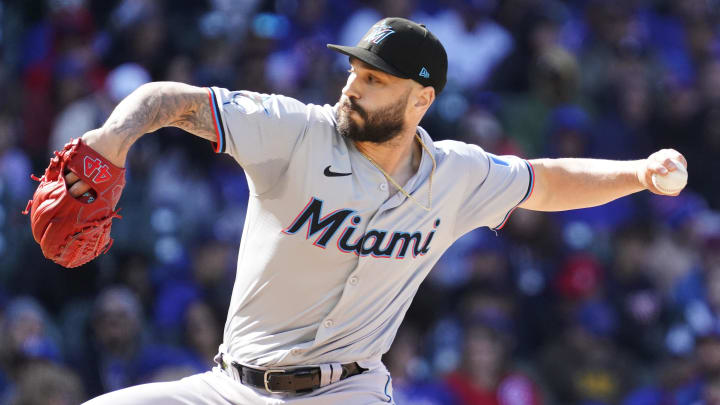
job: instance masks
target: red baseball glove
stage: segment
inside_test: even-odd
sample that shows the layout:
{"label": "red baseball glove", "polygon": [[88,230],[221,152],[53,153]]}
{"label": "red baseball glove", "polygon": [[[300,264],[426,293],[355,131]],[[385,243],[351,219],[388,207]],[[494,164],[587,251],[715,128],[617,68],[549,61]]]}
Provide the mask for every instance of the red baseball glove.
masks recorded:
{"label": "red baseball glove", "polygon": [[[83,265],[110,249],[113,239],[109,237],[113,218],[120,218],[115,208],[125,185],[125,169],[115,166],[79,139],[70,142],[50,160],[50,164],[41,178],[30,176],[41,183],[38,187],[23,213],[30,214],[32,232],[35,240],[39,243],[45,257],[67,268],[71,268]],[[92,188],[78,199],[71,195],[64,177],[70,170]]]}

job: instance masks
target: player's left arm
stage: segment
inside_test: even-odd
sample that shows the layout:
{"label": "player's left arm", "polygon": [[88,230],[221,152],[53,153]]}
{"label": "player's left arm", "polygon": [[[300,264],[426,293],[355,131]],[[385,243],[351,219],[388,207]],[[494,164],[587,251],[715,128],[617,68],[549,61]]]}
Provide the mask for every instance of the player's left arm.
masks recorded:
{"label": "player's left arm", "polygon": [[680,153],[672,149],[664,149],[650,155],[647,159],[632,161],[619,161],[577,158],[545,159],[530,160],[534,173],[535,180],[533,192],[519,207],[539,211],[559,211],[591,207],[601,205],[627,195],[647,189],[653,193],[665,195],[652,184],[652,174],[662,175],[678,169],[671,160],[676,159],[687,168],[687,161]]}

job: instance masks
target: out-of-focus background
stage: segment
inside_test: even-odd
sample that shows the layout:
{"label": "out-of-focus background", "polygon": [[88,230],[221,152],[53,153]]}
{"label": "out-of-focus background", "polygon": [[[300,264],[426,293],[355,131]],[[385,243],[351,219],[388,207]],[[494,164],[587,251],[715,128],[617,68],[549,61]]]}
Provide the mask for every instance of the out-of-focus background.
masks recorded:
{"label": "out-of-focus background", "polygon": [[347,59],[326,49],[325,43],[354,44],[380,16],[405,16],[426,24],[445,44],[449,57],[449,83],[422,123],[436,140],[450,138],[475,143],[496,154],[515,154],[526,158],[567,156],[638,160],[665,146],[678,149],[689,160],[690,184],[678,199],[641,193],[598,208],[551,214],[518,210],[498,236],[485,229],[466,235],[447,253],[423,285],[386,361],[392,371],[397,404],[517,405],[556,404],[690,405],[720,403],[720,102],[720,2],[716,0],[345,0],[0,0],[0,404],[76,404],[92,396],[138,383],[170,380],[209,369],[220,340],[230,296],[248,192],[243,172],[230,157],[213,155],[210,144],[174,128],[142,137],[128,155],[128,184],[120,204],[124,218],[113,225],[115,243],[110,253],[79,269],[65,270],[44,259],[30,232],[28,218],[20,214],[36,185],[28,174],[41,174],[53,150],[103,123],[118,101],[144,82],[166,80],[289,95],[308,103],[336,103],[346,78]]}

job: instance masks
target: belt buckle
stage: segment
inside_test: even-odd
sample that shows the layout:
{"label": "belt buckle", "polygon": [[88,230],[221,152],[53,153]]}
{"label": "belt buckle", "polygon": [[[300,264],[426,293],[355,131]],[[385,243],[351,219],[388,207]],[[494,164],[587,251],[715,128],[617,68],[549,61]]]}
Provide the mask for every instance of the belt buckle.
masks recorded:
{"label": "belt buckle", "polygon": [[282,393],[286,391],[274,391],[270,389],[268,385],[269,381],[270,375],[274,373],[281,374],[285,373],[286,371],[281,369],[277,369],[273,370],[269,369],[265,371],[264,376],[264,387],[266,391],[272,394]]}

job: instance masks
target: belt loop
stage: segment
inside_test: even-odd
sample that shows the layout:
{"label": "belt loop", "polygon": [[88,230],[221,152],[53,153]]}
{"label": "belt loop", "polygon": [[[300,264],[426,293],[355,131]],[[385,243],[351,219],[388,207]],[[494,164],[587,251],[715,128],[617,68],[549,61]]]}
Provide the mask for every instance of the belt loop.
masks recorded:
{"label": "belt loop", "polygon": [[330,366],[332,370],[331,373],[330,383],[334,383],[340,380],[340,379],[342,375],[342,367],[340,363],[331,363]]}
{"label": "belt loop", "polygon": [[331,383],[332,381],[332,368],[330,364],[321,364],[320,366],[319,364],[320,372],[320,386],[323,387]]}
{"label": "belt loop", "polygon": [[238,382],[242,383],[242,377],[240,373],[240,368],[237,363],[233,361],[228,367],[230,371],[232,377]]}

